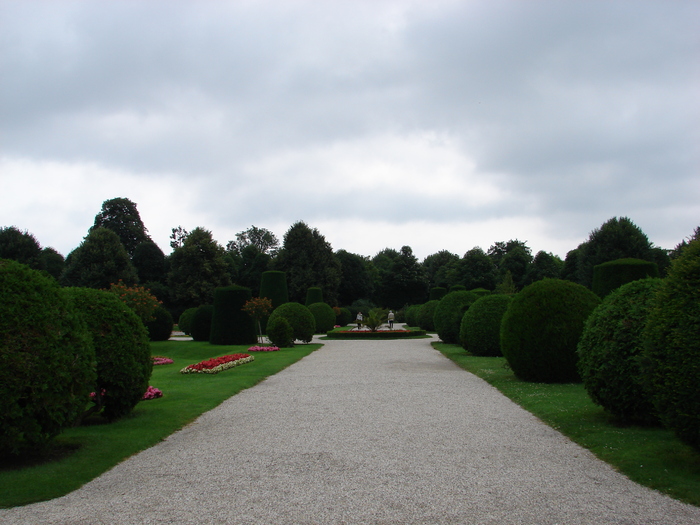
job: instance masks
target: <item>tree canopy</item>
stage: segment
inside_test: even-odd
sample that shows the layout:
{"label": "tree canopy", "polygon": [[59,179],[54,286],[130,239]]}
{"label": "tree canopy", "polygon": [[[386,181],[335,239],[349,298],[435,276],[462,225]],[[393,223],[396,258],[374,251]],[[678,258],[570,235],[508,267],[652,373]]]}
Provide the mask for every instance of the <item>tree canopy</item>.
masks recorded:
{"label": "tree canopy", "polygon": [[130,256],[132,255],[138,244],[151,240],[143,223],[138,212],[136,203],[126,198],[114,198],[103,202],[101,211],[96,215],[94,223],[90,231],[100,228],[106,228],[111,230],[116,233]]}
{"label": "tree canopy", "polygon": [[0,228],[0,259],[11,259],[26,265],[33,269],[37,270],[42,269],[41,250],[40,244],[32,234],[26,231],[23,232],[14,226]]}

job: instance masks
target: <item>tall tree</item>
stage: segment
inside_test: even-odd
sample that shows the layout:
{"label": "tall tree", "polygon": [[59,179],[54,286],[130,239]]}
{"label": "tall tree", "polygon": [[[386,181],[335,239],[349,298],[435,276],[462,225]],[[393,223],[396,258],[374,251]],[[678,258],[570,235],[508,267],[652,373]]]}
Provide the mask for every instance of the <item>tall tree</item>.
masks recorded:
{"label": "tall tree", "polygon": [[590,288],[592,283],[593,267],[602,263],[623,258],[635,258],[654,262],[653,246],[641,229],[626,217],[613,217],[604,223],[600,228],[594,229],[580,251],[577,270],[579,283]]}
{"label": "tall tree", "polygon": [[434,254],[427,256],[422,263],[423,268],[430,288],[438,286],[447,288],[449,285],[447,278],[447,270],[450,264],[458,262],[460,259],[458,255],[445,250],[442,250]]}
{"label": "tall tree", "polygon": [[367,258],[357,254],[350,253],[345,250],[338,250],[335,255],[341,266],[341,279],[338,292],[338,300],[340,305],[348,306],[358,299],[368,299],[373,296],[374,288],[374,284],[368,268],[368,262]]}
{"label": "tall tree", "polygon": [[[399,252],[388,249],[381,252],[374,259],[379,271],[379,285],[376,296],[379,304],[389,308],[397,309],[407,305],[424,303],[427,299],[428,291],[428,282],[424,274],[423,269],[409,246],[403,246]],[[389,253],[397,253],[394,257],[390,257]]]}
{"label": "tall tree", "polygon": [[514,283],[518,288],[522,288],[525,284],[525,278],[530,265],[533,259],[529,247],[515,246],[502,257],[499,267],[500,275],[504,276],[506,272],[510,271],[512,275]]}
{"label": "tall tree", "polygon": [[214,291],[217,287],[230,286],[231,282],[226,261],[224,248],[214,240],[210,231],[198,227],[187,235],[181,247],[176,248],[170,256],[170,268],[167,279],[175,305],[180,308],[187,308],[213,304]]}
{"label": "tall tree", "polygon": [[171,229],[170,242],[170,246],[173,250],[183,246],[185,238],[186,238],[189,232],[181,226],[179,225],[176,227]]}
{"label": "tall tree", "polygon": [[304,303],[308,287],[317,286],[322,288],[324,296],[329,304],[334,305],[337,301],[338,288],[340,283],[341,270],[340,263],[335,256],[331,246],[316,228],[312,229],[302,221],[298,221],[291,226],[284,236],[283,244],[272,264],[272,270],[286,271],[290,301]]}
{"label": "tall tree", "polygon": [[244,248],[251,246],[255,246],[260,253],[274,257],[279,249],[279,242],[276,236],[270,231],[264,228],[259,228],[254,225],[247,229],[236,234],[236,240],[227,242],[227,251],[232,253],[241,254]]}
{"label": "tall tree", "polygon": [[103,227],[111,230],[115,232],[124,246],[128,254],[132,256],[137,245],[143,242],[151,240],[143,223],[138,212],[136,203],[126,198],[114,198],[103,202],[101,211],[96,215],[94,223],[90,231]]}
{"label": "tall tree", "polygon": [[134,251],[132,258],[132,262],[136,268],[141,283],[154,282],[165,282],[166,275],[165,272],[165,255],[158,245],[151,241],[146,241],[139,244]]}
{"label": "tall tree", "polygon": [[479,246],[467,251],[461,260],[451,264],[448,273],[448,284],[451,286],[456,285],[463,285],[466,290],[472,290],[478,288],[484,288],[490,290],[495,288],[497,280],[497,268],[492,259]]}
{"label": "tall tree", "polygon": [[41,257],[41,268],[56,279],[59,279],[65,267],[65,259],[58,251],[51,247],[42,248]]}
{"label": "tall tree", "polygon": [[26,231],[23,232],[14,226],[0,228],[0,258],[14,260],[37,270],[42,269],[41,252],[41,247],[34,235]]}
{"label": "tall tree", "polygon": [[101,289],[109,289],[111,284],[121,280],[128,285],[132,285],[138,282],[137,272],[131,261],[129,256],[119,238],[115,232],[106,228],[91,229],[80,245],[67,258],[65,270],[61,278],[61,283],[65,286],[71,286]]}
{"label": "tall tree", "polygon": [[550,253],[543,251],[539,251],[535,256],[525,275],[524,286],[545,278],[560,278],[565,263],[558,257]]}
{"label": "tall tree", "polygon": [[263,252],[254,244],[248,244],[240,250],[227,251],[227,255],[233,266],[232,270],[232,281],[236,284],[248,288],[252,291],[253,295],[257,297],[259,292],[262,273],[269,270],[272,258],[268,253]]}

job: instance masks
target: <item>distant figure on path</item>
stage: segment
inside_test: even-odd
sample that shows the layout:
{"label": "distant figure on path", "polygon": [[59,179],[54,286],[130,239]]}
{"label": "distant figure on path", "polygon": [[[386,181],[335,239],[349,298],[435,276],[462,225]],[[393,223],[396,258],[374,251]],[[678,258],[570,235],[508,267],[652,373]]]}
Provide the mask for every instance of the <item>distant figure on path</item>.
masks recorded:
{"label": "distant figure on path", "polygon": [[362,312],[358,312],[356,319],[356,320],[358,326],[358,330],[360,330],[362,326],[363,317]]}
{"label": "distant figure on path", "polygon": [[388,318],[389,328],[391,330],[393,330],[393,327],[395,315],[391,309],[388,314]]}

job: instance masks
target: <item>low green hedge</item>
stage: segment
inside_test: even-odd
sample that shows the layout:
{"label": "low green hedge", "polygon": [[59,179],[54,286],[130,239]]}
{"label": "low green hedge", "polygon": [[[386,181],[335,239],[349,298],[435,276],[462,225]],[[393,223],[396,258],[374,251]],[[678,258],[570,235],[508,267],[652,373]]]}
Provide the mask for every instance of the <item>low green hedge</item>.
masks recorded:
{"label": "low green hedge", "polygon": [[426,337],[426,331],[421,329],[417,330],[399,331],[388,331],[384,330],[375,332],[364,330],[364,331],[337,329],[326,334],[327,339],[358,339],[362,340],[381,339],[398,339],[412,337]]}

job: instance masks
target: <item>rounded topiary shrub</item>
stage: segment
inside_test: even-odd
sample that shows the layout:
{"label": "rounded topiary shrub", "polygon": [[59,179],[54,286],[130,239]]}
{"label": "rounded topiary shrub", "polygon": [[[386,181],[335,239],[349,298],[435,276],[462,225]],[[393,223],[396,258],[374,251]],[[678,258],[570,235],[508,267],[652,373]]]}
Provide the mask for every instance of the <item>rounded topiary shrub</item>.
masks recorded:
{"label": "rounded topiary shrub", "polygon": [[610,261],[594,266],[593,271],[592,291],[602,298],[612,291],[629,282],[650,277],[659,277],[659,271],[656,263],[644,260],[631,258],[627,258]]}
{"label": "rounded topiary shrub", "polygon": [[470,291],[475,294],[479,297],[481,297],[489,295],[492,293],[490,290],[483,288],[477,288],[470,290]]}
{"label": "rounded topiary shrub", "polygon": [[418,320],[418,314],[422,305],[412,305],[407,307],[405,311],[405,321],[408,326],[413,327],[419,327]]}
{"label": "rounded topiary shrub", "polygon": [[352,320],[352,314],[349,309],[342,307],[340,311],[336,317],[336,324],[343,327],[348,325]]}
{"label": "rounded topiary shrub", "polygon": [[434,287],[430,289],[429,298],[429,300],[439,300],[447,294],[447,289],[443,287]]}
{"label": "rounded topiary shrub", "polygon": [[427,331],[431,332],[435,332],[434,317],[434,313],[436,308],[440,301],[438,300],[432,300],[421,305],[417,315],[417,326]]}
{"label": "rounded topiary shrub", "polygon": [[464,349],[477,356],[501,356],[500,339],[500,328],[502,319],[511,301],[511,296],[502,294],[484,296],[475,301],[464,314],[460,327],[460,343]]}
{"label": "rounded topiary shrub", "polygon": [[320,302],[311,304],[307,307],[314,317],[316,328],[316,333],[326,333],[334,328],[336,320],[336,315],[332,308],[328,304]]}
{"label": "rounded topiary shrub", "polygon": [[299,303],[290,302],[277,307],[272,313],[268,321],[268,325],[276,317],[284,317],[289,323],[293,330],[293,334],[294,340],[299,340],[306,343],[311,341],[315,332],[316,328],[314,316],[307,307]]}
{"label": "rounded topiary shrub", "polygon": [[194,341],[209,341],[210,337],[212,320],[214,309],[214,305],[203,305],[197,308],[192,318],[191,327],[191,335]]}
{"label": "rounded topiary shrub", "polygon": [[305,305],[308,307],[312,304],[323,302],[323,295],[321,287],[311,287],[307,290],[306,301]]}
{"label": "rounded topiary shrub", "polygon": [[165,341],[169,339],[172,333],[173,327],[173,318],[169,311],[161,305],[157,307],[152,314],[153,320],[149,321],[145,324],[149,337],[150,341]]}
{"label": "rounded topiary shrub", "polygon": [[214,308],[211,325],[211,331],[209,340],[211,344],[226,345],[253,344],[257,342],[257,336],[255,322],[251,316],[243,310],[244,305],[252,296],[252,291],[248,288],[236,285],[217,288],[214,295]]}
{"label": "rounded topiary shrub", "polygon": [[85,288],[67,288],[63,291],[83,317],[92,336],[97,365],[97,380],[95,386],[95,411],[100,411],[105,418],[111,421],[129,414],[140,400],[147,389],[152,370],[152,362],[147,331],[139,317],[131,309],[109,292]]}
{"label": "rounded topiary shrub", "polygon": [[455,344],[459,344],[459,338],[461,321],[465,313],[469,308],[479,297],[474,293],[467,291],[456,291],[449,293],[441,299],[435,309],[434,316],[434,322],[435,330],[440,338],[444,343]]}
{"label": "rounded topiary shrub", "polygon": [[580,382],[577,366],[577,355],[576,350],[586,319],[600,302],[599,298],[584,286],[568,281],[556,279],[543,279],[525,287],[522,291],[515,295],[502,319],[501,328],[501,349],[515,375],[524,381],[543,382]]}
{"label": "rounded topiary shrub", "polygon": [[293,346],[294,334],[294,330],[286,318],[281,315],[270,319],[267,326],[267,335],[271,343],[276,346],[281,348]]}
{"label": "rounded topiary shrub", "polygon": [[652,423],[658,421],[650,398],[643,386],[641,369],[639,360],[644,344],[642,335],[650,307],[650,301],[662,280],[658,279],[644,279],[628,283],[610,293],[588,318],[578,346],[578,369],[585,388],[592,400],[623,422]]}
{"label": "rounded topiary shrub", "polygon": [[663,424],[674,431],[683,441],[700,450],[700,239],[689,243],[672,263],[668,273],[651,302],[651,307],[644,333],[646,342],[644,355],[650,366],[645,374],[655,407]]}
{"label": "rounded topiary shrub", "polygon": [[17,455],[27,449],[41,448],[65,428],[71,426],[83,413],[96,378],[93,363],[95,356],[90,336],[82,319],[64,297],[58,284],[54,279],[15,261],[0,260],[0,400],[0,454],[12,453]]}
{"label": "rounded topiary shrub", "polygon": [[182,312],[178,320],[178,329],[187,335],[191,335],[192,325],[193,320],[195,312],[197,311],[197,307],[189,308]]}

